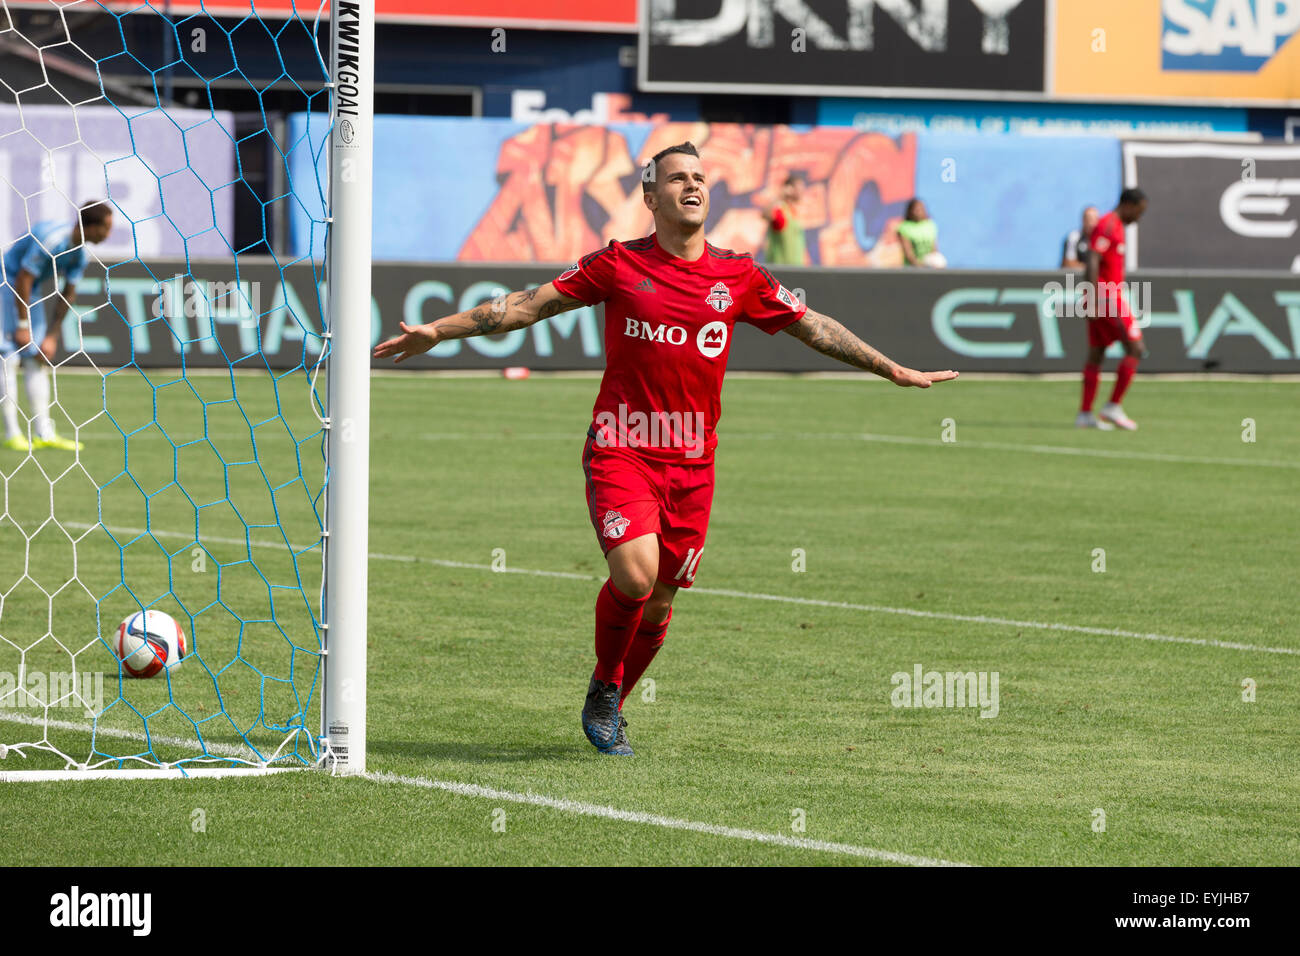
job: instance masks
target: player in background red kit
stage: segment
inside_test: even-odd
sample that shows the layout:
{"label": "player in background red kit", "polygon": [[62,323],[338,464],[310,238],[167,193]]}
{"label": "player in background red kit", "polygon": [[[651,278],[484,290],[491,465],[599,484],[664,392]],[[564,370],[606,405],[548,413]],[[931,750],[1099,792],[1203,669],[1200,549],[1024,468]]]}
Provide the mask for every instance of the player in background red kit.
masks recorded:
{"label": "player in background red kit", "polygon": [[402,335],[377,345],[373,355],[402,361],[448,339],[513,331],[579,306],[604,302],[606,366],[582,458],[590,517],[610,570],[595,605],[596,662],[582,714],[583,731],[600,752],[631,755],[621,706],[662,645],[678,588],[692,585],[704,545],[714,486],[713,454],[722,383],[735,322],[749,322],[770,335],[782,330],[822,353],[905,386],[924,387],[958,377],[955,371],[921,372],[898,365],[865,344],[835,320],[810,310],[750,257],[705,242],[710,190],[695,146],[687,143],[658,152],[643,171],[643,201],[654,216],[655,232],[646,238],[610,244],[588,255],[552,282],[418,327],[401,323]]}
{"label": "player in background red kit", "polygon": [[[1138,425],[1124,413],[1121,402],[1134,376],[1140,359],[1144,353],[1141,330],[1130,310],[1123,291],[1126,246],[1125,227],[1139,221],[1148,206],[1147,197],[1140,189],[1131,188],[1123,190],[1117,208],[1101,218],[1092,233],[1086,273],[1087,288],[1092,302],[1092,316],[1088,321],[1089,352],[1084,369],[1081,409],[1076,420],[1076,426],[1109,430],[1114,426],[1135,431]],[[1114,341],[1122,342],[1126,354],[1119,364],[1110,399],[1096,415],[1092,409],[1099,383],[1104,351]]]}

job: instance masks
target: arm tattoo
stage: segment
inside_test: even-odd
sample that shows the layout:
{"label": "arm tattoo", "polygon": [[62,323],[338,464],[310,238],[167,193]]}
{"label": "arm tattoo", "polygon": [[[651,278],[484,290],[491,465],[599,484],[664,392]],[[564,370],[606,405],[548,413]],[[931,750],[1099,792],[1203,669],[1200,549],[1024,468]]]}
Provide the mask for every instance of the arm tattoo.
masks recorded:
{"label": "arm tattoo", "polygon": [[544,299],[538,307],[537,300],[543,286],[513,293],[506,293],[447,320],[440,320],[442,334],[446,339],[498,334],[517,330],[554,315],[580,307],[582,302],[557,293],[549,299]]}
{"label": "arm tattoo", "polygon": [[539,312],[539,319],[545,319],[565,311],[569,311],[582,303],[560,298],[555,298],[543,304]]}
{"label": "arm tattoo", "polygon": [[784,330],[815,350],[842,362],[887,378],[891,376],[895,367],[893,362],[861,340],[838,322],[831,318],[809,310],[799,321]]}
{"label": "arm tattoo", "polygon": [[471,310],[468,314],[471,325],[468,335],[490,335],[497,331],[504,321],[506,312],[495,308],[492,303],[483,303]]}

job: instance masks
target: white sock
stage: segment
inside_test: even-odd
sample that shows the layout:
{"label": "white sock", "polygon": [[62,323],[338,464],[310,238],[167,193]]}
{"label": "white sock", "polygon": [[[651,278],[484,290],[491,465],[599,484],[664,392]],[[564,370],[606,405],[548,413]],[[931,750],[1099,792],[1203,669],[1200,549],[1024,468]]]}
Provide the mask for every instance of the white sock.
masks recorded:
{"label": "white sock", "polygon": [[53,425],[49,415],[50,389],[48,368],[43,364],[33,359],[23,361],[23,380],[34,423],[34,437],[44,440],[52,438],[54,434]]}
{"label": "white sock", "polygon": [[17,382],[16,373],[19,362],[18,355],[0,356],[0,414],[3,418],[6,440],[22,436],[18,423],[17,394]]}

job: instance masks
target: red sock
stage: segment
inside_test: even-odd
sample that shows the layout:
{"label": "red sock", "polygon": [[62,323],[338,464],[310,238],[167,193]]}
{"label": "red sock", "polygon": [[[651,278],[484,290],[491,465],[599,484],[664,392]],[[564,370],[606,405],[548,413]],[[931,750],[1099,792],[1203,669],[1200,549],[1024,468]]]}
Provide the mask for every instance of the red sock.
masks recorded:
{"label": "red sock", "polygon": [[1115,383],[1110,399],[1111,403],[1120,404],[1128,388],[1134,377],[1138,364],[1138,359],[1131,356],[1126,356],[1120,361],[1117,371]]}
{"label": "red sock", "polygon": [[1100,365],[1086,364],[1083,371],[1083,387],[1081,411],[1090,412],[1093,406],[1100,379],[1101,369]]}
{"label": "red sock", "polygon": [[611,581],[607,579],[598,596],[595,607],[595,646],[598,659],[594,675],[596,679],[605,682],[621,683],[623,678],[623,662],[635,635],[648,594],[640,598],[627,597]]}
{"label": "red sock", "polygon": [[650,664],[662,646],[672,614],[671,606],[667,617],[661,624],[643,620],[638,628],[623,664],[624,680],[621,693],[620,708]]}

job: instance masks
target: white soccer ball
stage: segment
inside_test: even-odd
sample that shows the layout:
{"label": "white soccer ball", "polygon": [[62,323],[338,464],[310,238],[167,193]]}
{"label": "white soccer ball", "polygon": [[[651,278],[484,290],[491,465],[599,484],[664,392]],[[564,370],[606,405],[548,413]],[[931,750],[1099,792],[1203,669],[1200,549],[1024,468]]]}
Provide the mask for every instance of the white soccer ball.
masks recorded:
{"label": "white soccer ball", "polygon": [[188,652],[188,642],[184,632],[176,620],[164,612],[152,608],[133,614],[124,620],[117,630],[114,648],[126,675],[133,678],[152,678],[166,670],[171,670],[180,665]]}

